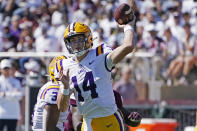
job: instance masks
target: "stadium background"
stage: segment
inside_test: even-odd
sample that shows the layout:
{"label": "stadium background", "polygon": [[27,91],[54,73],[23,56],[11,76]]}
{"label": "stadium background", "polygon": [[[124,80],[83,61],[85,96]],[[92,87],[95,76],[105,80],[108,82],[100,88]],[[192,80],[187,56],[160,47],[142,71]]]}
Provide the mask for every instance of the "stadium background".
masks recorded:
{"label": "stadium background", "polygon": [[[170,63],[182,54],[177,50],[181,49],[186,54],[183,56],[189,56],[195,58],[197,54],[197,0],[127,0],[53,0],[0,0],[0,59],[9,58],[12,60],[16,78],[20,80],[22,85],[25,90],[25,96],[21,102],[22,117],[19,123],[20,130],[24,130],[24,125],[29,119],[31,115],[25,117],[25,112],[30,115],[32,111],[32,98],[36,96],[36,92],[47,80],[48,65],[52,57],[62,54],[67,54],[63,41],[63,34],[66,26],[73,21],[81,21],[89,25],[93,33],[94,41],[94,47],[105,41],[110,47],[115,48],[119,45],[123,35],[123,31],[119,30],[113,18],[113,12],[120,3],[129,3],[134,8],[137,19],[135,29],[137,36],[137,51],[127,57],[119,64],[113,72],[114,84],[121,78],[121,72],[125,67],[129,67],[132,73],[131,77],[131,81],[136,89],[138,94],[136,100],[124,100],[125,107],[132,111],[139,111],[144,118],[171,118],[176,119],[179,125],[175,130],[182,131],[186,126],[195,126],[195,115],[197,100],[196,90],[197,84],[196,65],[194,64],[188,74],[185,75],[181,70],[176,77],[167,76],[166,73]],[[189,25],[192,39],[189,45],[192,47],[192,51],[188,49],[185,43],[187,38],[186,25]],[[175,40],[168,41],[169,31]],[[166,111],[160,114],[157,112],[164,109]],[[151,35],[151,33],[155,33],[157,37]],[[30,88],[30,96],[27,94]],[[28,101],[28,95],[31,101]],[[25,98],[27,103],[25,104]]]}

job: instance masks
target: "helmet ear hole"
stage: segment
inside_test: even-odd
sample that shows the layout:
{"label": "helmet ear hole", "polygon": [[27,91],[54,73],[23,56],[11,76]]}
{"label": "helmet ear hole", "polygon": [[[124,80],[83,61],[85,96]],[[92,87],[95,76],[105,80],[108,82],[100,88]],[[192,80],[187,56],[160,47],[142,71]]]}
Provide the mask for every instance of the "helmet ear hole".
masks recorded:
{"label": "helmet ear hole", "polygon": [[86,49],[90,48],[89,47],[89,43],[87,41],[85,47],[86,45]]}
{"label": "helmet ear hole", "polygon": [[88,49],[92,47],[92,44],[88,42],[86,42],[86,49]]}
{"label": "helmet ear hole", "polygon": [[91,43],[93,43],[93,39],[91,34],[89,32],[87,38],[87,43],[89,43],[89,47],[87,48],[91,48],[93,44]]}
{"label": "helmet ear hole", "polygon": [[88,37],[88,43],[93,43],[93,39],[91,35]]}
{"label": "helmet ear hole", "polygon": [[91,34],[90,36],[88,36],[86,44],[86,48],[91,48],[93,46],[93,42]]}

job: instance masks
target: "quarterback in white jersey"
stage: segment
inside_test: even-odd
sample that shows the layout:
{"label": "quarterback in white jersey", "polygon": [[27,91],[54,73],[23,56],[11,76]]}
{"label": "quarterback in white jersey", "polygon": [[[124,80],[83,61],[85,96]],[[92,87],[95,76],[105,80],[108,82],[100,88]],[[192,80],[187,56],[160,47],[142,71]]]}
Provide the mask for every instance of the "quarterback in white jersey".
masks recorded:
{"label": "quarterback in white jersey", "polygon": [[[132,28],[129,24],[124,27],[124,32],[125,32],[123,44],[114,50],[113,51],[108,47],[102,44],[95,49],[92,49],[93,42],[92,39],[92,34],[88,26],[82,23],[78,22],[74,22],[67,27],[64,36],[65,45],[70,53],[76,56],[71,58],[62,60],[62,66],[64,74],[68,80],[70,89],[74,89],[74,94],[76,99],[79,112],[83,117],[82,131],[123,131],[124,129],[123,123],[123,119],[121,113],[117,109],[113,92],[111,78],[111,71],[115,64],[122,60],[128,53],[132,52],[134,48],[133,39],[133,33]],[[58,102],[58,107],[63,111],[63,101]],[[61,93],[58,94],[62,101],[65,96]],[[57,79],[59,74],[55,69]]]}
{"label": "quarterback in white jersey", "polygon": [[[57,107],[57,98],[58,92],[60,88],[64,88],[61,86],[65,86],[60,82],[57,82],[55,78],[54,80],[54,73],[55,63],[60,60],[66,58],[63,56],[59,56],[55,58],[54,58],[51,63],[49,67],[49,72],[51,79],[52,80],[48,82],[43,86],[41,87],[37,96],[37,103],[36,103],[34,108],[34,112],[32,115],[32,121],[33,125],[32,126],[32,130],[37,131],[64,131],[64,122],[66,121],[68,113],[68,107],[67,105],[67,110],[63,112],[60,112]],[[68,92],[66,100],[68,106],[69,94]]]}
{"label": "quarterback in white jersey", "polygon": [[88,54],[85,59],[84,59],[79,63],[72,58],[70,58],[62,60],[62,65],[64,69],[69,69],[70,85],[70,89],[73,90],[74,88],[74,94],[77,101],[77,106],[80,114],[86,117],[87,118],[95,118],[112,115],[112,112],[117,112],[117,108],[116,106],[112,88],[111,75],[110,73],[111,69],[108,69],[107,65],[105,64],[106,54],[112,51],[111,48],[105,46],[107,45],[103,44],[101,45],[95,49],[90,50]]}

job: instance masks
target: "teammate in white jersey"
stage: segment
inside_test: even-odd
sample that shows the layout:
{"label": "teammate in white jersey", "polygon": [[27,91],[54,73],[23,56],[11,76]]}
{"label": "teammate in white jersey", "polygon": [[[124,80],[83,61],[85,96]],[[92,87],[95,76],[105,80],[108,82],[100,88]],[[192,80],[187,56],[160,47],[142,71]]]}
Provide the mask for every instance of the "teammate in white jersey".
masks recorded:
{"label": "teammate in white jersey", "polygon": [[[96,48],[97,49],[92,49],[93,42],[92,37],[91,31],[88,26],[82,23],[78,22],[74,22],[67,27],[64,36],[65,45],[70,53],[75,55],[75,57],[70,58],[62,60],[62,64],[63,72],[67,79],[69,79],[68,84],[69,82],[70,89],[74,89],[74,94],[76,99],[77,105],[79,112],[83,117],[82,131],[124,131],[123,119],[119,110],[118,112],[115,100],[113,90],[112,91],[111,72],[112,68],[119,62],[128,54],[133,51],[134,47],[134,33],[131,25],[124,25],[124,39],[123,44],[114,50],[113,51],[108,47],[103,44]],[[58,107],[61,111],[65,111],[63,99],[66,96],[62,93],[59,93],[60,101],[58,101]],[[55,69],[57,79],[59,74]],[[64,92],[64,88],[63,90],[60,92]]]}
{"label": "teammate in white jersey", "polygon": [[49,67],[49,72],[51,80],[52,81],[47,82],[45,85],[40,88],[37,98],[37,103],[36,103],[34,108],[34,112],[32,116],[32,123],[33,121],[32,129],[35,131],[64,131],[64,127],[63,125],[66,120],[68,113],[69,96],[69,92],[68,91],[64,99],[66,107],[64,108],[67,109],[63,112],[60,112],[57,107],[57,95],[60,88],[63,88],[65,79],[60,78],[61,82],[56,80],[54,76],[54,71],[56,64],[58,61],[67,58],[64,56],[59,56],[55,58],[54,58],[50,64]]}

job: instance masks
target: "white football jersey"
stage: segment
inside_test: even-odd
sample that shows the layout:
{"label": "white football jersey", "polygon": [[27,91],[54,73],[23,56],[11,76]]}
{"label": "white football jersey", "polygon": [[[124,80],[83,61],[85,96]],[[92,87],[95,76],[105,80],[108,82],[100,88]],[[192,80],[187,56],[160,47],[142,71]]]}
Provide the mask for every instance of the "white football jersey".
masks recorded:
{"label": "white football jersey", "polygon": [[[65,74],[67,69],[69,68],[70,86],[71,90],[75,89],[74,90],[74,95],[77,102],[77,106],[80,114],[87,118],[94,118],[103,117],[111,115],[117,111],[117,107],[115,103],[114,93],[113,93],[111,77],[111,70],[107,68],[106,63],[106,57],[108,53],[112,51],[111,48],[108,47],[104,44],[103,44],[94,49],[91,49],[86,57],[79,63],[73,58],[71,58],[65,59],[59,62],[60,66],[63,66],[63,73]],[[55,73],[56,77],[60,76],[59,75],[59,71],[58,68],[56,68]],[[58,67],[58,65],[55,66]]]}
{"label": "white football jersey", "polygon": [[[37,98],[37,102],[34,107],[34,113],[32,115],[32,120],[33,126],[32,124],[32,129],[36,131],[43,131],[45,128],[46,124],[45,119],[46,121],[46,113],[47,113],[44,107],[48,104],[57,104],[56,99],[57,101],[57,96],[60,86],[57,84],[52,83],[52,81],[48,82],[47,82],[44,86],[40,88]],[[68,115],[68,111],[64,111],[66,112],[60,112],[59,118],[58,122],[56,126],[57,127],[62,131],[64,131],[64,127],[63,124],[66,120]]]}

